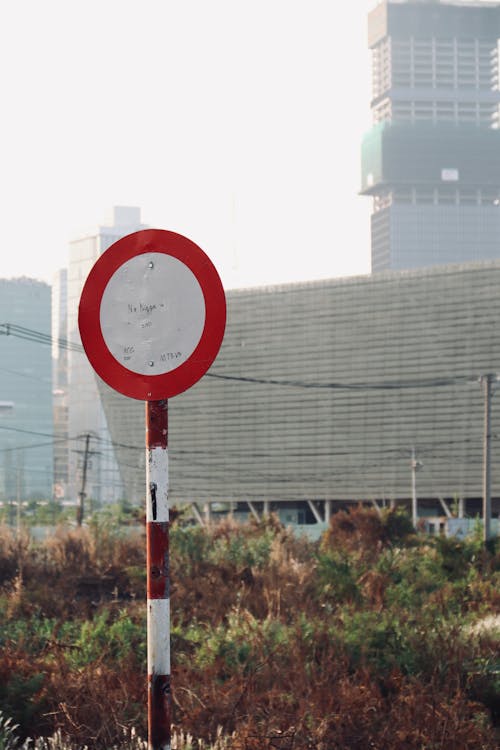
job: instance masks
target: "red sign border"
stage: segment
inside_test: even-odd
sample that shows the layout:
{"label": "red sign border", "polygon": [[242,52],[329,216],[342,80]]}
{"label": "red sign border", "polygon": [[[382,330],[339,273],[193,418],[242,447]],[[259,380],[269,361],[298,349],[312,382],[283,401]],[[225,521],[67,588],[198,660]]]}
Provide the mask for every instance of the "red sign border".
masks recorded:
{"label": "red sign border", "polygon": [[[215,266],[201,248],[185,236],[168,230],[146,229],[130,234],[118,240],[99,257],[88,275],[80,297],[78,323],[83,347],[94,370],[109,386],[126,396],[140,400],[151,401],[166,399],[179,394],[191,387],[205,374],[217,356],[224,336],[226,321],[226,303],[224,290]],[[116,270],[133,257],[150,252],[163,253],[178,259],[192,271],[201,287],[205,303],[205,325],[197,347],[186,361],[170,372],[156,375],[147,375],[131,371],[116,360],[105,343],[100,324],[100,308],[105,288]]]}

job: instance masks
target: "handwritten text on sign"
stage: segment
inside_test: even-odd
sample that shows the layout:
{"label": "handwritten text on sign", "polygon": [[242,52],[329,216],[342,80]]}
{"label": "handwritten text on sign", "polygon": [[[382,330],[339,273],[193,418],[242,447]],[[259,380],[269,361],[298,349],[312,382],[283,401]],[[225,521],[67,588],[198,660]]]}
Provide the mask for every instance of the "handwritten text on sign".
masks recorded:
{"label": "handwritten text on sign", "polygon": [[103,337],[108,348],[115,359],[131,371],[147,375],[157,375],[167,373],[185,362],[193,353],[200,340],[205,325],[205,304],[202,290],[195,276],[187,266],[175,257],[161,253],[152,252],[135,256],[118,268],[108,282],[103,295],[100,310],[100,320]]}

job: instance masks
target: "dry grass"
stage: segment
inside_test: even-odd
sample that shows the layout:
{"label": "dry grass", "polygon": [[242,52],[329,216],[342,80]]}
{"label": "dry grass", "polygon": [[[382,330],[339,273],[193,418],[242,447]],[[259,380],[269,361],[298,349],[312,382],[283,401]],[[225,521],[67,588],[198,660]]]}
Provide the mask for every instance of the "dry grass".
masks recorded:
{"label": "dry grass", "polygon": [[[336,514],[320,548],[294,536],[272,519],[262,526],[224,524],[211,530],[172,530],[172,613],[174,728],[176,750],[244,750],[280,748],[284,750],[398,750],[402,749],[491,750],[499,745],[495,727],[500,695],[495,669],[499,648],[492,629],[482,630],[480,638],[472,626],[460,627],[460,618],[471,617],[488,624],[484,611],[493,604],[499,581],[498,556],[482,557],[464,546],[419,544],[401,521],[358,509],[348,514]],[[63,531],[38,547],[27,538],[16,540],[0,529],[0,571],[2,590],[2,651],[0,655],[0,703],[19,724],[22,736],[71,737],[71,747],[136,749],[144,747],[146,690],[144,641],[145,551],[142,538],[126,538],[108,529]],[[478,589],[488,594],[479,606]],[[67,750],[70,745],[55,745],[51,750]]]}

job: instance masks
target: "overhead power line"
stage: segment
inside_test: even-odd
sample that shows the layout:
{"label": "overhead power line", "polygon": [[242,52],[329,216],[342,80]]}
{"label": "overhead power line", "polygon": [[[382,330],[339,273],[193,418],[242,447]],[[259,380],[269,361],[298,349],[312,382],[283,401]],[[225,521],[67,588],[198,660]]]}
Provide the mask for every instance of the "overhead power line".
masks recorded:
{"label": "overhead power line", "polygon": [[0,453],[14,452],[19,451],[24,451],[37,448],[52,446],[56,444],[65,443],[68,441],[64,438],[56,439],[52,441],[48,442],[38,443],[33,443],[28,445],[16,446],[11,446],[3,448],[0,448]]}
{"label": "overhead power line", "polygon": [[[244,458],[269,458],[269,452],[242,451],[238,448],[215,449],[192,450],[180,449],[172,451],[172,461],[187,458],[192,461],[201,458],[211,459],[224,456],[229,461]],[[49,445],[57,443],[68,443],[80,440],[86,435],[65,436],[55,433],[42,432],[5,425],[0,425],[0,430],[4,430],[34,436],[52,438],[51,442],[37,443],[20,446],[10,446],[0,451],[35,448],[41,445]],[[436,451],[450,447],[467,446],[473,446],[481,440],[481,435],[449,440],[437,440],[417,443],[419,455],[425,456],[436,457]],[[91,435],[100,445],[101,451],[110,451],[118,448],[130,450],[140,453],[144,451],[144,445],[134,445],[118,442],[96,435]],[[288,454],[292,456],[323,458],[328,457],[346,457],[352,455],[354,449],[314,451],[309,452],[305,449],[301,449],[299,453],[292,452]],[[392,454],[397,458],[405,458],[411,455],[411,448],[392,447],[388,448],[375,448],[370,451],[370,455],[388,455]],[[492,439],[498,439],[500,435],[492,433]]]}
{"label": "overhead power line", "polygon": [[[24,429],[7,425],[0,425],[0,429],[14,432],[32,435],[53,438],[59,439],[61,436],[54,433],[42,432],[31,430]],[[77,439],[75,438],[66,438],[69,439]]]}
{"label": "overhead power line", "polygon": [[437,377],[417,380],[393,381],[384,381],[376,383],[353,383],[331,382],[327,383],[283,380],[219,374],[208,372],[207,377],[224,380],[291,387],[319,389],[363,391],[370,390],[398,390],[415,388],[449,386],[470,382],[477,382],[478,378],[470,376]]}
{"label": "overhead power line", "polygon": [[52,381],[48,378],[45,378],[33,375],[16,370],[12,370],[7,368],[0,367],[0,372],[5,373],[19,377],[29,379],[35,381],[39,383],[42,382],[49,383]]}
{"label": "overhead power line", "polygon": [[[477,382],[479,376],[464,375],[395,381],[384,381],[371,383],[319,382],[265,378],[208,372],[206,376],[214,379],[247,383],[311,389],[345,390],[354,391],[381,390],[395,390],[438,387]],[[63,338],[55,339],[49,334],[9,323],[0,323],[0,335],[10,335],[37,343],[52,344],[55,340],[61,348],[81,353],[85,350],[82,345]]]}
{"label": "overhead power line", "polygon": [[62,337],[56,339],[50,334],[45,333],[11,323],[0,323],[0,335],[5,335],[12,336],[37,343],[51,345],[55,342],[63,349],[80,353],[84,351],[82,346],[76,342],[72,342]]}

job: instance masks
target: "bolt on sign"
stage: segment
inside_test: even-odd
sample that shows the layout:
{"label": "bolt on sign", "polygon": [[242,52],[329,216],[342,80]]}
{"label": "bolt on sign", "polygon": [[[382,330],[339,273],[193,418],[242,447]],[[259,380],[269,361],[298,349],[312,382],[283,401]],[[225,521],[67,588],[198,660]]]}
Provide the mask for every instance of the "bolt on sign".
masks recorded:
{"label": "bolt on sign", "polygon": [[148,229],[130,234],[115,242],[97,261],[91,270],[82,291],[79,308],[79,329],[85,352],[96,373],[111,387],[126,396],[146,401],[146,473],[148,665],[148,743],[152,750],[170,750],[171,702],[170,677],[170,606],[168,474],[168,400],[191,387],[206,373],[218,354],[224,335],[226,320],[226,301],[221,281],[213,264],[201,248],[184,236],[166,230]]}

